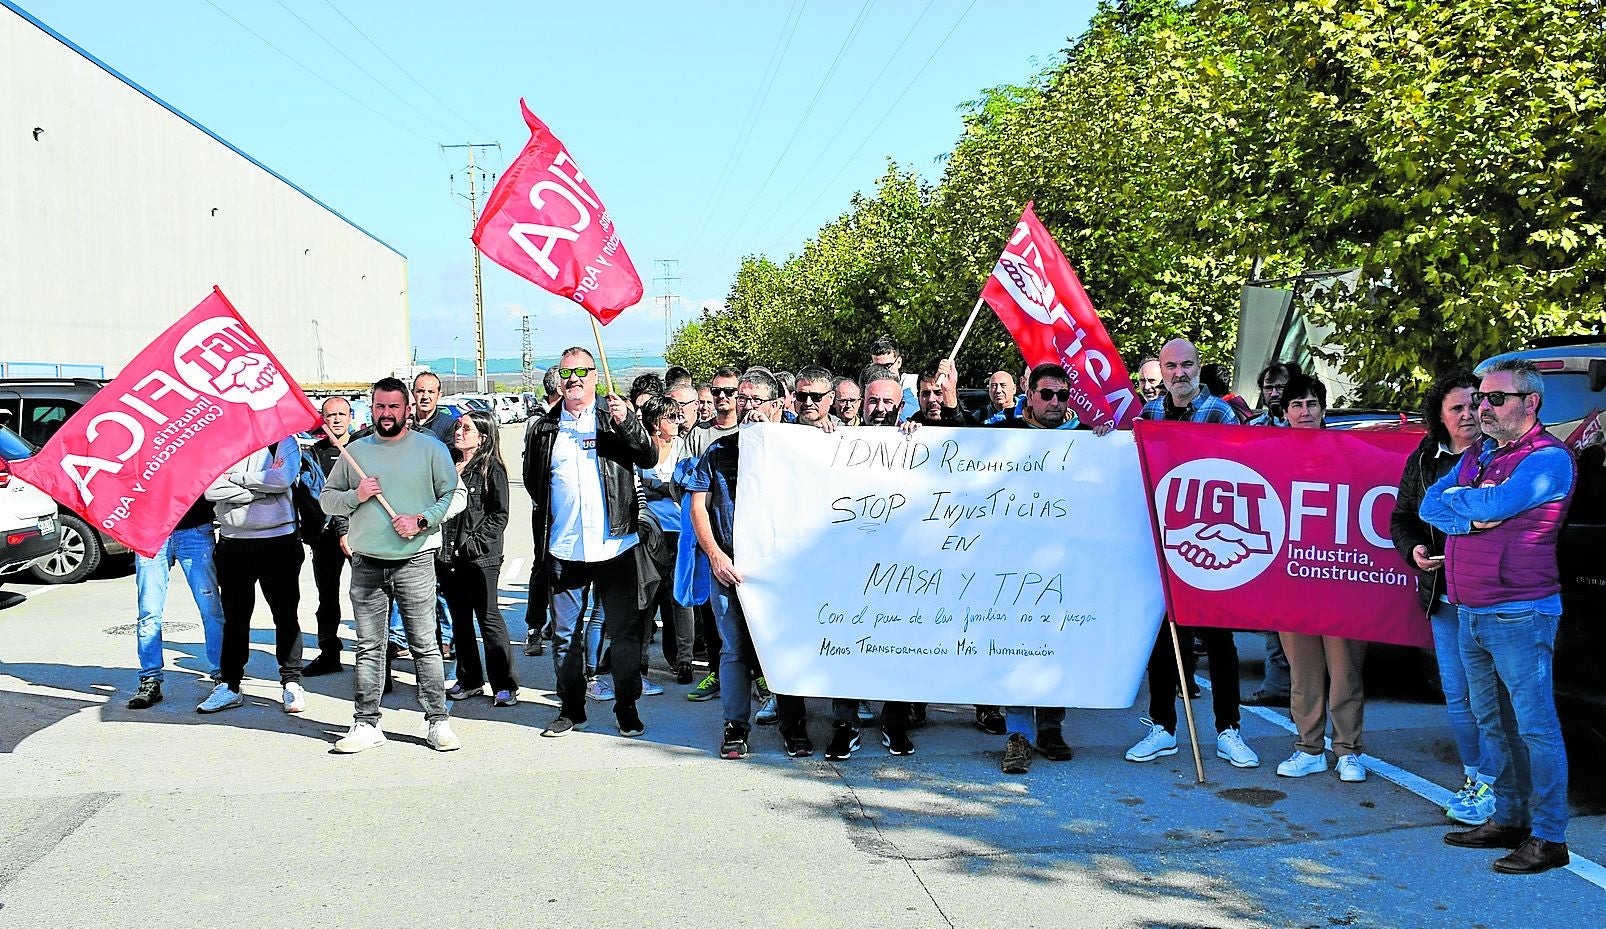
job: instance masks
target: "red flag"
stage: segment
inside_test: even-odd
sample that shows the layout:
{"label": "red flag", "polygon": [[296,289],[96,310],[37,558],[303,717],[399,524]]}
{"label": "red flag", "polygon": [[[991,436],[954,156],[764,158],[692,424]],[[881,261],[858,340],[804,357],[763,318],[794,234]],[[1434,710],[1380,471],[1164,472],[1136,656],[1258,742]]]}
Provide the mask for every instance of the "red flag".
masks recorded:
{"label": "red flag", "polygon": [[1118,426],[1126,427],[1141,409],[1131,388],[1131,378],[1073,268],[1033,212],[1030,202],[981,293],[1011,334],[1028,365],[1057,362],[1070,374],[1071,407],[1084,424],[1094,426],[1113,419]]}
{"label": "red flag", "polygon": [[34,457],[13,466],[14,472],[138,553],[153,556],[187,510],[218,475],[250,453],[315,425],[321,418],[301,389],[217,287],[214,292],[149,345],[65,424]]}
{"label": "red flag", "polygon": [[1390,519],[1405,461],[1421,440],[1421,432],[1311,430],[1139,421],[1135,435],[1155,518],[1155,532],[1170,613],[1178,625],[1273,630],[1431,647],[1431,628],[1416,593],[1421,572],[1401,559],[1390,538]]}
{"label": "red flag", "polygon": [[521,109],[532,134],[526,146],[496,184],[472,237],[481,252],[499,265],[553,293],[575,300],[604,325],[642,298],[644,287],[601,200],[562,144],[520,100]]}

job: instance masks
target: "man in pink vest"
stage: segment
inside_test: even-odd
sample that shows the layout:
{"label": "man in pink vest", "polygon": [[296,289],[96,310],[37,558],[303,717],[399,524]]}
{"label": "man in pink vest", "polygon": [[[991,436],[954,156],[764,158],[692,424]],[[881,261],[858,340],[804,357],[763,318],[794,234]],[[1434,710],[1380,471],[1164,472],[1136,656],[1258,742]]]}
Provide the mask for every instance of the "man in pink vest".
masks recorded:
{"label": "man in pink vest", "polygon": [[1479,371],[1480,389],[1471,395],[1486,439],[1467,448],[1458,465],[1426,491],[1419,511],[1422,520],[1446,532],[1445,568],[1449,599],[1458,607],[1460,645],[1468,676],[1469,697],[1494,782],[1496,808],[1492,819],[1474,829],[1447,833],[1444,842],[1459,847],[1512,849],[1492,866],[1503,873],[1529,874],[1567,865],[1567,761],[1553,693],[1553,654],[1561,606],[1556,544],[1574,486],[1575,466],[1570,450],[1546,432],[1538,416],[1543,400],[1544,382],[1531,362],[1513,359],[1494,362]]}

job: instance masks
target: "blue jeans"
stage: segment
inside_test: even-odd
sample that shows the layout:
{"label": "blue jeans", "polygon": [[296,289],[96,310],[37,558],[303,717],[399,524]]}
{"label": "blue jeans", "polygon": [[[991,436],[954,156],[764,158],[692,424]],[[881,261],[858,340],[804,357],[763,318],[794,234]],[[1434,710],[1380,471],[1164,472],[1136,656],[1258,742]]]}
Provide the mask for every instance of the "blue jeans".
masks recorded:
{"label": "blue jeans", "polygon": [[223,614],[214,561],[215,536],[213,526],[209,525],[174,531],[153,557],[136,556],[135,567],[138,617],[136,625],[137,655],[140,666],[139,679],[163,680],[162,622],[172,565],[177,562],[184,574],[202,619],[207,670],[216,674],[221,664]]}
{"label": "blue jeans", "polygon": [[357,636],[354,665],[356,681],[354,720],[379,725],[380,701],[386,676],[387,610],[399,604],[418,681],[419,699],[428,722],[447,718],[443,669],[436,641],[436,615],[432,605],[436,587],[432,552],[423,552],[404,560],[380,560],[354,553],[349,591]]}
{"label": "blue jeans", "polygon": [[1444,600],[1437,600],[1430,616],[1436,658],[1450,723],[1452,738],[1463,767],[1483,772],[1481,734],[1469,700],[1466,666],[1460,648],[1460,620],[1458,608]]}
{"label": "blue jeans", "polygon": [[595,597],[594,592],[590,599],[590,608],[581,619],[585,647],[584,670],[587,677],[594,676],[600,664],[604,645],[604,635],[606,620],[605,610],[599,599]]}
{"label": "blue jeans", "polygon": [[1012,706],[1004,708],[1007,734],[1019,734],[1034,742],[1037,738],[1039,728],[1050,729],[1057,729],[1062,727],[1066,712],[1064,707],[1051,708],[1047,707],[1040,708]]}
{"label": "blue jeans", "polygon": [[1461,627],[1460,648],[1466,669],[1470,703],[1481,730],[1484,756],[1480,773],[1494,778],[1496,802],[1495,822],[1502,826],[1531,826],[1534,837],[1553,842],[1564,842],[1567,822],[1567,758],[1554,699],[1553,656],[1559,616],[1524,610],[1479,614],[1462,607],[1459,612]]}
{"label": "blue jeans", "polygon": [[[450,646],[454,641],[454,625],[443,594],[437,589],[436,600],[437,622],[441,642]],[[393,601],[390,607],[388,638],[390,643],[399,649],[407,646],[407,636],[397,604]]]}
{"label": "blue jeans", "polygon": [[720,698],[725,722],[738,725],[745,731],[749,728],[751,717],[751,688],[749,684],[749,661],[756,661],[744,614],[734,589],[715,581],[712,585],[710,602],[721,641],[718,669],[721,683]]}

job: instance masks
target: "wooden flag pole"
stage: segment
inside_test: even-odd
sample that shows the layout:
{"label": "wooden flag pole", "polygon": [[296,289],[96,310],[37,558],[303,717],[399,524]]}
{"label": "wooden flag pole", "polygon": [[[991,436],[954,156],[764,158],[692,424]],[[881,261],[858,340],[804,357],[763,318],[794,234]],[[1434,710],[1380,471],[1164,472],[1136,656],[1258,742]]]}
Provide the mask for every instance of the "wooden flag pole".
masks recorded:
{"label": "wooden flag pole", "polygon": [[977,315],[985,300],[979,297],[974,306],[960,334],[953,350],[948,357],[956,363],[959,351],[967,337]]}
{"label": "wooden flag pole", "polygon": [[614,387],[604,346],[602,340],[601,331],[596,319],[588,313],[597,345],[600,362],[607,388],[607,394],[611,395],[616,392]]}
{"label": "wooden flag pole", "polygon": [[[345,444],[338,445],[342,457],[358,475],[360,480],[366,480],[367,476],[362,468],[348,450]],[[398,514],[381,493],[375,497],[391,518],[395,519]]]}
{"label": "wooden flag pole", "polygon": [[1203,769],[1195,722],[1192,713],[1189,682],[1186,676],[1180,648],[1180,640],[1176,624],[1168,616],[1165,621],[1171,633],[1178,676],[1178,685],[1182,696],[1196,770],[1198,783],[1205,783],[1206,779]]}

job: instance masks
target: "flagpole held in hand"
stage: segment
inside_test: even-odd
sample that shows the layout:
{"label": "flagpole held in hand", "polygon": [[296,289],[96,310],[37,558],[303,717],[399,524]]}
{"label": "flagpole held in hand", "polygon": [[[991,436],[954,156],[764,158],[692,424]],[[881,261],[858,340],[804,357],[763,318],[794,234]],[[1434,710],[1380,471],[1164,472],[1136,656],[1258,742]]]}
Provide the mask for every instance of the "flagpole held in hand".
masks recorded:
{"label": "flagpole held in hand", "polygon": [[[360,480],[366,480],[368,476],[345,445],[338,445],[342,457],[357,474]],[[398,515],[397,513],[381,493],[375,497],[390,517],[394,520]]]}
{"label": "flagpole held in hand", "polygon": [[979,297],[974,306],[957,340],[953,350],[948,357],[956,362],[958,354],[984,302],[984,298]]}
{"label": "flagpole held in hand", "polygon": [[594,315],[590,319],[597,345],[600,362],[607,389],[606,393],[611,395],[616,392],[614,387],[604,346],[602,341],[601,330]]}
{"label": "flagpole held in hand", "polygon": [[1196,770],[1198,783],[1205,783],[1206,779],[1203,769],[1197,733],[1191,705],[1190,690],[1190,682],[1186,674],[1181,654],[1180,641],[1176,623],[1168,616],[1164,621],[1170,630],[1177,670],[1179,688],[1182,696]]}

